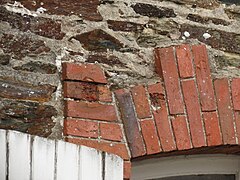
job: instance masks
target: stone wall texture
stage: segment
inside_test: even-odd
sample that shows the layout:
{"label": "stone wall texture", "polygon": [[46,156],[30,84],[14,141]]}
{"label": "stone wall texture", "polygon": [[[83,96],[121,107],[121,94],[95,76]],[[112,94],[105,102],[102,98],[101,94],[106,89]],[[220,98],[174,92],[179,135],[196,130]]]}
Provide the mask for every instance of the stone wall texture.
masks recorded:
{"label": "stone wall texture", "polygon": [[[130,159],[167,151],[186,150],[208,146],[238,144],[238,140],[232,138],[239,136],[237,120],[239,119],[240,35],[240,4],[238,0],[120,0],[62,0],[0,0],[0,128],[17,130],[35,135],[57,139],[65,138],[69,141],[98,148],[118,154],[126,160],[125,167],[130,167]],[[229,127],[225,133],[225,128],[221,129],[214,137],[209,135],[220,127]],[[193,138],[197,135],[196,128],[202,125],[201,134],[198,139]],[[159,126],[166,126],[166,132],[159,134]],[[125,177],[129,178],[129,168],[125,168]],[[185,133],[180,133],[178,127],[182,128]],[[196,98],[200,101],[192,101],[192,97]],[[197,108],[196,114],[190,113]],[[162,138],[168,138],[166,144]]]}

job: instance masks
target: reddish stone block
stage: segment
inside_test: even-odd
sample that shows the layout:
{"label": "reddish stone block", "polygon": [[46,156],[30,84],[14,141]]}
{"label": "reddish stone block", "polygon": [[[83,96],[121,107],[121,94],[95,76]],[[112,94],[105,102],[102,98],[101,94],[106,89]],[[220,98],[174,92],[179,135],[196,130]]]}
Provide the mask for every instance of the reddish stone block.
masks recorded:
{"label": "reddish stone block", "polygon": [[38,35],[59,40],[62,40],[65,34],[61,30],[61,23],[57,21],[50,18],[38,17],[37,15],[36,17],[25,14],[23,15],[19,13],[15,13],[7,10],[6,8],[2,7],[0,7],[0,19],[3,23],[3,21],[7,22],[14,28],[20,30],[24,32],[30,32],[38,34]]}
{"label": "reddish stone block", "polygon": [[115,141],[122,141],[123,139],[122,130],[120,125],[118,124],[102,123],[100,123],[100,135],[102,139],[110,140]]}
{"label": "reddish stone block", "polygon": [[119,156],[125,160],[129,160],[130,157],[129,156],[126,146],[126,144],[122,143],[117,143],[102,141],[90,139],[85,139],[71,138],[67,138],[66,141],[68,141],[68,142],[80,145],[82,145],[90,147],[103,151],[110,153],[115,154]]}
{"label": "reddish stone block", "polygon": [[208,146],[215,146],[220,145],[222,144],[222,140],[220,126],[218,118],[216,112],[203,112],[203,118],[205,126],[206,136],[207,138],[207,142]]}
{"label": "reddish stone block", "polygon": [[173,119],[172,120],[173,131],[175,136],[176,143],[178,150],[183,150],[190,149],[191,147],[191,143],[190,132],[188,132],[187,122],[186,121],[186,117],[184,116],[178,116]]}
{"label": "reddish stone block", "polygon": [[98,136],[98,124],[97,122],[81,120],[67,119],[64,122],[64,134],[66,135],[70,135],[84,137],[88,137],[97,138]]}
{"label": "reddish stone block", "polygon": [[98,91],[99,101],[106,102],[112,102],[112,93],[107,86],[103,86],[99,85],[98,87]]}
{"label": "reddish stone block", "polygon": [[158,74],[163,77],[164,82],[168,101],[168,103],[170,114],[183,114],[184,112],[184,105],[182,97],[181,92],[179,81],[178,71],[177,66],[175,60],[173,47],[168,47],[170,48],[159,48],[155,50],[155,54],[156,58],[155,61]]}
{"label": "reddish stone block", "polygon": [[235,119],[236,129],[238,140],[238,144],[240,144],[240,111],[235,111],[234,113]]}
{"label": "reddish stone block", "polygon": [[188,80],[186,81],[182,81],[182,88],[184,97],[184,101],[185,101],[188,118],[192,140],[193,147],[201,147],[206,145],[205,140],[203,126],[201,115],[201,108],[198,99],[197,87],[196,86],[194,80]]}
{"label": "reddish stone block", "polygon": [[105,79],[104,73],[101,68],[97,65],[93,64],[79,64],[67,63],[63,63],[62,66],[62,74],[63,80],[77,80],[86,82],[90,82],[101,83],[106,84],[107,82],[106,77]]}
{"label": "reddish stone block", "polygon": [[8,34],[2,34],[0,38],[0,47],[3,51],[5,53],[11,53],[12,58],[21,60],[23,58],[27,56],[37,56],[37,55],[50,52],[51,50],[50,48],[46,46],[45,42],[42,40],[35,39],[30,36],[26,34],[14,34],[16,35]]}
{"label": "reddish stone block", "polygon": [[234,78],[232,81],[231,87],[232,91],[232,97],[234,110],[240,110],[240,78]]}
{"label": "reddish stone block", "polygon": [[132,23],[134,22],[121,21],[107,20],[108,26],[108,27],[114,31],[118,31],[131,32],[137,32],[143,30],[144,28],[142,24]]}
{"label": "reddish stone block", "polygon": [[147,154],[155,154],[161,151],[160,144],[156,129],[155,124],[153,120],[144,120],[140,122],[142,132],[143,136],[146,146]]}
{"label": "reddish stone block", "polygon": [[151,117],[150,107],[149,104],[148,100],[144,86],[140,85],[141,86],[136,86],[131,89],[131,91],[135,107],[138,118],[142,119]]}
{"label": "reddish stone block", "polygon": [[122,90],[119,90],[115,91],[116,98],[118,102],[119,108],[121,115],[127,140],[132,157],[137,157],[142,156],[146,154],[146,152],[142,136],[139,126],[137,118],[135,115],[135,113],[132,99],[130,93],[125,91],[125,90],[120,89]]}
{"label": "reddish stone block", "polygon": [[4,79],[0,79],[0,97],[3,98],[11,99],[26,100],[34,101],[45,102],[50,100],[52,96],[51,96],[56,89],[56,87],[47,84],[45,85],[37,85],[37,86],[27,83],[22,82],[15,80],[8,78],[10,79],[6,79],[2,78]]}
{"label": "reddish stone block", "polygon": [[71,98],[83,100],[92,101],[97,101],[98,99],[98,89],[97,85],[89,83],[81,82],[66,82],[65,80],[63,87],[64,97],[67,98]]}
{"label": "reddish stone block", "polygon": [[117,119],[115,108],[113,105],[107,105],[94,102],[90,103],[91,102],[82,102],[70,101],[66,101],[65,106],[65,112],[66,116],[71,117],[76,117],[80,118],[93,119],[105,121],[116,121]]}
{"label": "reddish stone block", "polygon": [[181,45],[176,47],[176,53],[178,65],[179,73],[181,78],[187,78],[192,77],[194,76],[194,72],[192,58],[191,50],[189,45]]}
{"label": "reddish stone block", "polygon": [[[98,0],[93,0],[89,1],[83,0],[70,0],[66,1],[50,0],[52,1],[46,0],[35,0],[33,4],[30,0],[21,0],[21,4],[26,8],[32,11],[37,11],[37,9],[42,7],[48,10],[44,13],[46,13],[50,15],[70,16],[72,15],[81,16],[83,19],[93,21],[100,21],[103,19],[98,11],[98,6],[100,5],[100,1]],[[0,3],[2,2],[1,0]]]}
{"label": "reddish stone block", "polygon": [[131,162],[129,161],[124,161],[124,180],[129,180],[131,177]]}
{"label": "reddish stone block", "polygon": [[236,144],[236,141],[234,127],[234,123],[232,109],[230,95],[228,80],[229,79],[218,79],[214,81],[216,96],[218,109],[221,127],[222,128],[222,132],[223,140],[224,144]]}
{"label": "reddish stone block", "polygon": [[201,109],[204,111],[211,111],[216,110],[216,105],[215,100],[213,87],[210,69],[208,58],[207,50],[205,45],[194,45],[193,44],[192,49],[196,70],[196,78],[199,91],[201,105]]}

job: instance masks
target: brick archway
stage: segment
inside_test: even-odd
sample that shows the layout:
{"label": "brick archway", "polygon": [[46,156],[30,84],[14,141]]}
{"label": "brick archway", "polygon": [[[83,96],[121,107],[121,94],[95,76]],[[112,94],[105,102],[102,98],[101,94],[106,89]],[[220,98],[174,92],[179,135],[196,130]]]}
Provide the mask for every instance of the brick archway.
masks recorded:
{"label": "brick archway", "polygon": [[204,45],[179,45],[181,46],[162,48],[156,48],[154,53],[155,57],[156,70],[160,77],[158,84],[140,85],[127,89],[121,89],[111,92],[104,74],[100,67],[95,64],[81,64],[63,63],[63,70],[64,91],[65,103],[65,114],[64,131],[67,141],[92,147],[109,152],[117,154],[126,160],[125,167],[125,178],[129,177],[128,171],[131,159],[144,158],[151,156],[163,156],[185,154],[208,153],[224,153],[239,154],[240,148],[238,145],[240,142],[240,78],[228,78],[216,79],[212,78],[209,64],[207,50]]}

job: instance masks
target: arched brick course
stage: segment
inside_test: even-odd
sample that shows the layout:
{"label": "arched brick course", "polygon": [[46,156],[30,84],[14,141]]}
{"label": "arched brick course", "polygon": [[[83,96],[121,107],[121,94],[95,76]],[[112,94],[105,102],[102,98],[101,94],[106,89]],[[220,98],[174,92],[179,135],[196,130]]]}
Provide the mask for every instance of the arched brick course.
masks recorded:
{"label": "arched brick course", "polygon": [[[64,63],[63,68],[64,96],[66,101],[64,131],[67,140],[74,143],[81,144],[117,154],[126,160],[126,167],[129,167],[130,160],[155,156],[162,156],[200,154],[223,153],[240,154],[240,148],[238,145],[240,141],[240,78],[233,78],[213,79],[211,75],[207,50],[205,45],[189,45],[186,44],[175,47],[155,48],[155,59],[156,71],[160,76],[158,84],[138,85],[128,89],[121,89],[111,92],[104,74],[96,64],[80,64]],[[88,67],[99,70],[89,74]],[[129,177],[129,169],[126,168],[125,178]]]}

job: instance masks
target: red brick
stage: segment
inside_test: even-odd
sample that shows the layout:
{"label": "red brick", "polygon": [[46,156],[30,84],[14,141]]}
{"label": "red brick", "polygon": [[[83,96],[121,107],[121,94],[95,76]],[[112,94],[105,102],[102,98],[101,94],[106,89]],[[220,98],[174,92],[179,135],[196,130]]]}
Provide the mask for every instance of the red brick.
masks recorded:
{"label": "red brick", "polygon": [[232,109],[230,98],[230,94],[228,80],[228,79],[223,78],[225,79],[218,79],[214,81],[215,89],[216,93],[217,103],[219,114],[220,122],[222,131],[223,139],[224,144],[235,144],[236,142],[235,134],[234,129],[234,123]]}
{"label": "red brick", "polygon": [[140,122],[143,136],[146,145],[147,153],[148,154],[153,154],[157,153],[161,151],[160,144],[156,129],[155,125],[153,120],[144,120]]}
{"label": "red brick", "polygon": [[154,84],[148,85],[148,92],[151,94],[155,93],[164,94],[164,90],[161,83],[158,83]]}
{"label": "red brick", "polygon": [[131,154],[132,157],[137,157],[142,156],[146,154],[146,152],[142,136],[139,126],[137,118],[135,115],[135,113],[133,103],[130,92],[120,89],[120,90],[115,91],[116,99],[117,99],[119,108],[121,115],[127,140]]}
{"label": "red brick", "polygon": [[100,135],[102,139],[110,140],[115,141],[122,141],[123,139],[122,130],[120,125],[118,124],[102,123],[100,123]]}
{"label": "red brick", "polygon": [[208,146],[215,146],[220,145],[222,144],[222,140],[220,126],[218,118],[216,112],[203,112],[203,117],[205,126],[207,141]]}
{"label": "red brick", "polygon": [[232,94],[233,104],[234,110],[240,110],[240,78],[234,78],[232,81],[231,87],[232,89]]}
{"label": "red brick", "polygon": [[99,84],[98,89],[98,91],[99,95],[98,93],[99,99],[99,101],[106,102],[112,102],[112,94],[108,87],[106,86],[100,86]]}
{"label": "red brick", "polygon": [[67,138],[66,141],[76,144],[83,145],[97,149],[103,151],[114,154],[118,155],[122,158],[126,160],[129,160],[129,155],[125,144],[123,143],[114,143],[102,141],[90,139],[85,139],[71,138]]}
{"label": "red brick", "polygon": [[184,106],[179,83],[179,79],[177,66],[175,60],[173,47],[168,47],[170,48],[159,48],[155,50],[156,55],[156,59],[155,59],[158,72],[160,69],[162,73],[158,74],[161,76],[162,74],[164,82],[167,96],[168,100],[168,103],[170,114],[180,114],[184,113]]}
{"label": "red brick", "polygon": [[136,111],[138,118],[143,119],[143,118],[147,118],[151,117],[150,108],[148,100],[144,86],[140,85],[141,86],[136,86],[131,89],[132,96],[133,98]]}
{"label": "red brick", "polygon": [[83,100],[92,101],[97,101],[98,99],[98,92],[97,85],[83,82],[64,82],[63,89],[64,93],[64,97],[67,98],[71,98]]}
{"label": "red brick", "polygon": [[109,121],[115,121],[117,120],[117,116],[115,111],[115,107],[112,105],[107,105],[94,102],[90,103],[91,102],[84,102],[70,101],[66,101],[65,112],[67,117],[76,117],[90,119],[102,120]]}
{"label": "red brick", "polygon": [[88,137],[97,138],[98,136],[98,123],[96,122],[81,120],[66,119],[64,122],[64,134],[67,135],[79,136],[84,137]]}
{"label": "red brick", "polygon": [[234,111],[235,119],[236,129],[238,140],[238,144],[240,144],[240,111],[236,111],[235,113]]}
{"label": "red brick", "polygon": [[131,162],[129,161],[124,161],[124,180],[129,180],[131,177]]}
{"label": "red brick", "polygon": [[186,108],[190,129],[192,139],[193,147],[201,147],[206,145],[204,135],[203,125],[201,116],[200,105],[198,99],[198,95],[196,86],[194,80],[188,80],[186,81],[182,81],[182,86],[185,104],[186,104]]}
{"label": "red brick", "polygon": [[153,112],[154,117],[157,129],[161,144],[161,147],[163,151],[171,151],[176,150],[176,147],[172,131],[170,122],[168,118],[167,108],[165,103],[164,101],[160,101],[160,109],[157,109],[159,110]]}
{"label": "red brick", "polygon": [[216,106],[212,81],[209,63],[208,61],[208,57],[207,50],[205,45],[194,45],[193,44],[192,49],[196,70],[196,78],[200,96],[201,107],[203,111],[211,111],[216,110]]}
{"label": "red brick", "polygon": [[184,116],[178,116],[173,119],[172,120],[173,131],[175,136],[176,143],[178,150],[184,150],[189,149],[191,148],[191,144],[190,133],[189,134],[186,120],[186,117]]}
{"label": "red brick", "polygon": [[194,72],[192,58],[191,50],[189,45],[181,45],[176,47],[176,53],[178,65],[180,77],[183,78],[187,78],[192,77],[194,76]]}
{"label": "red brick", "polygon": [[102,70],[98,65],[92,64],[79,64],[67,63],[63,63],[62,66],[62,74],[63,80],[76,80],[88,82],[102,83],[106,85],[107,81]]}

